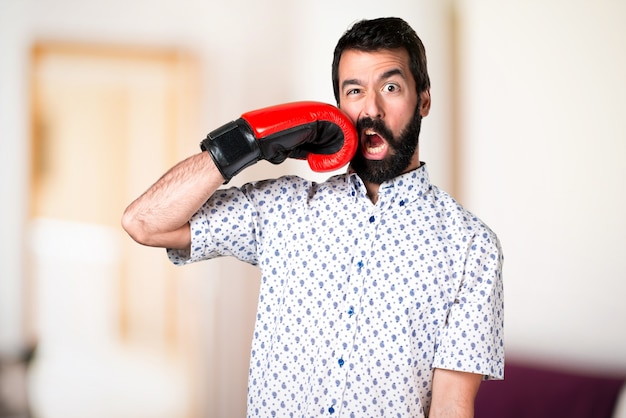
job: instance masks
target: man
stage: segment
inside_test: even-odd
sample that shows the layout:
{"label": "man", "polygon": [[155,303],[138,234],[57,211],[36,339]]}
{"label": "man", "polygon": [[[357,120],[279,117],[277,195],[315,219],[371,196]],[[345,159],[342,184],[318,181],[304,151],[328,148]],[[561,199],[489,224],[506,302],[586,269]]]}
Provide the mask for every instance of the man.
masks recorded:
{"label": "man", "polygon": [[[248,409],[249,416],[333,416],[471,417],[478,388],[484,378],[502,379],[504,363],[503,328],[502,249],[494,232],[430,182],[425,164],[420,162],[418,144],[421,120],[430,110],[430,84],[423,45],[411,27],[398,17],[359,21],[342,36],[335,50],[332,73],[334,92],[340,110],[315,109],[310,117],[306,104],[273,108],[266,112],[253,112],[211,133],[202,144],[204,151],[179,163],[125,210],[122,226],[141,244],[168,248],[169,258],[178,265],[229,254],[261,268],[262,280],[250,362]],[[329,167],[346,163],[351,158],[349,171],[319,184],[291,176],[216,191],[220,185],[262,157],[278,164],[287,157],[322,159]],[[358,151],[349,150],[352,130],[342,122],[345,115],[356,128]]]}

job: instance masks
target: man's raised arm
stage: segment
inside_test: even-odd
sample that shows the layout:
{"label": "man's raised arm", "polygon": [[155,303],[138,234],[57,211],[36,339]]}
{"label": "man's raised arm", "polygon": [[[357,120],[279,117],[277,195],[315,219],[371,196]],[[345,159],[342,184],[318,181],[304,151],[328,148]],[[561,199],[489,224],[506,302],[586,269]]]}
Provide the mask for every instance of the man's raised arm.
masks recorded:
{"label": "man's raised arm", "polygon": [[336,107],[318,102],[295,102],[261,109],[245,113],[238,119],[228,123],[213,131],[201,143],[202,152],[183,160],[167,172],[143,194],[128,206],[122,217],[122,226],[133,239],[142,245],[179,249],[188,249],[191,242],[189,220],[220,186],[245,168],[263,159],[278,164],[289,158],[307,159],[311,168],[319,172],[330,171],[340,168],[348,163],[356,151],[358,143],[358,137],[350,119]]}

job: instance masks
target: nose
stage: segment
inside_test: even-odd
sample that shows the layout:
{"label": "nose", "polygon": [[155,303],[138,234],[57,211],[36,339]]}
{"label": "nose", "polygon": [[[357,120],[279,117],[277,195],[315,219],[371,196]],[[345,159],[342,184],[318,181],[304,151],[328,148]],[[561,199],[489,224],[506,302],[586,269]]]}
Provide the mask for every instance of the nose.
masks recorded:
{"label": "nose", "polygon": [[383,108],[379,96],[376,94],[369,94],[365,99],[364,108],[363,110],[364,116],[374,119],[382,119],[384,116]]}

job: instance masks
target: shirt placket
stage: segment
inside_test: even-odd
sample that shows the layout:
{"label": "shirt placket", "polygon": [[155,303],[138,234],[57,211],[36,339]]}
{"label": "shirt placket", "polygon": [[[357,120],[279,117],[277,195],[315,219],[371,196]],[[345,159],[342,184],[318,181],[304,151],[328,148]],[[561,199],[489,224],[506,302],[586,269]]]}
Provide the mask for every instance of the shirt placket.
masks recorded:
{"label": "shirt placket", "polygon": [[333,382],[338,390],[337,396],[333,397],[332,404],[328,406],[328,411],[331,415],[340,412],[350,380],[350,372],[354,368],[353,359],[358,357],[357,351],[359,347],[358,339],[359,327],[358,319],[363,312],[368,279],[371,274],[370,257],[377,228],[379,224],[380,213],[378,208],[368,204],[369,208],[362,211],[363,218],[359,223],[357,238],[355,238],[355,251],[352,258],[351,273],[347,278],[339,318],[340,326],[337,333],[337,348],[335,352],[335,366],[338,372],[333,374],[341,377],[342,381],[338,382]]}

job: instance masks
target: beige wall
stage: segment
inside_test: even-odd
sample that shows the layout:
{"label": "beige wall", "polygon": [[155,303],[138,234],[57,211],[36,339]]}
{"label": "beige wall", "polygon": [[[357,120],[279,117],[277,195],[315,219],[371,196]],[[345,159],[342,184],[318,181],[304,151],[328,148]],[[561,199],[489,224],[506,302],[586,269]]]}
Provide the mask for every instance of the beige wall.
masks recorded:
{"label": "beige wall", "polygon": [[565,0],[504,2],[493,0],[461,1],[463,66],[462,91],[463,173],[462,200],[499,233],[505,248],[506,337],[510,352],[529,353],[570,363],[626,368],[626,304],[622,301],[626,288],[626,265],[623,261],[626,247],[626,200],[624,193],[626,174],[626,125],[624,118],[626,87],[626,3],[620,0],[570,1]]}
{"label": "beige wall", "polygon": [[[626,268],[620,260],[626,234],[626,203],[621,195],[626,169],[620,164],[626,155],[626,133],[622,115],[626,93],[625,29],[626,7],[620,0],[566,0],[501,2],[496,0],[420,1],[243,1],[232,2],[113,0],[98,3],[75,0],[0,0],[0,189],[4,198],[0,218],[0,349],[9,350],[22,340],[19,320],[25,237],[22,227],[27,209],[28,137],[27,53],[32,41],[52,39],[177,47],[196,53],[204,65],[201,119],[197,138],[181,138],[181,153],[196,152],[198,140],[211,128],[255,107],[299,99],[333,101],[330,80],[331,51],[338,36],[357,18],[399,14],[412,23],[426,44],[431,69],[433,108],[423,127],[422,158],[429,162],[433,180],[445,189],[454,190],[461,201],[499,233],[505,250],[506,332],[509,353],[566,358],[587,364],[626,367],[626,338],[621,321],[626,315],[626,305],[619,300],[626,290]],[[229,260],[188,267],[190,278],[184,294],[200,311],[199,329],[207,357],[199,365],[202,385],[206,388],[203,410],[218,414],[245,398],[246,352],[250,336],[257,272]],[[293,163],[274,168],[261,164],[243,173],[235,182],[293,171],[309,176],[301,164]],[[233,281],[221,277],[224,270],[239,277]],[[461,180],[458,190],[453,183],[455,171]],[[459,166],[452,166],[454,154],[460,156]],[[457,5],[455,20],[448,6]]]}

